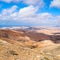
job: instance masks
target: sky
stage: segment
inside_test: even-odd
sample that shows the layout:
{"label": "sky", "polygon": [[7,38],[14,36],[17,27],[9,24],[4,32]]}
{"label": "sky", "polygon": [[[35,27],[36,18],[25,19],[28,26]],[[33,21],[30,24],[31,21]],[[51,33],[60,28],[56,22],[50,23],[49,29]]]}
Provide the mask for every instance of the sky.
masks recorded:
{"label": "sky", "polygon": [[60,26],[60,0],[0,0],[0,26]]}

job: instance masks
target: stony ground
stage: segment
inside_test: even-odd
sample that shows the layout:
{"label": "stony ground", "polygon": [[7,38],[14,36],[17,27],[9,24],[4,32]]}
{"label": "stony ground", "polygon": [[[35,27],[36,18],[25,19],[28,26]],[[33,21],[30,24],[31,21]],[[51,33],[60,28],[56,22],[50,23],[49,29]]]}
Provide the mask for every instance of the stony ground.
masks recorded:
{"label": "stony ground", "polygon": [[14,30],[4,29],[0,29],[0,60],[60,60],[60,30],[53,29],[55,30],[51,29],[52,30],[48,29],[38,30],[32,30],[34,29],[30,30],[24,30],[18,29],[20,30],[16,30],[12,29]]}
{"label": "stony ground", "polygon": [[[33,48],[28,47],[24,46],[23,46],[18,43],[13,44],[6,41],[0,39],[0,60],[60,60],[60,44],[53,44],[55,43],[51,44],[48,44],[41,47],[35,47],[35,49],[33,45]],[[31,45],[31,47],[32,47],[32,46]]]}

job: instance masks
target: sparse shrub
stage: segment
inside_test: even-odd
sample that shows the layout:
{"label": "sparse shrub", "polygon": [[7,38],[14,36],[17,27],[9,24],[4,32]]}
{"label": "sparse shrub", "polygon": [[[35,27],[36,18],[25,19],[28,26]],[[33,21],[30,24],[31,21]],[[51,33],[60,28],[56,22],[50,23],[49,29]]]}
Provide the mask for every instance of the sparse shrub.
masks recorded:
{"label": "sparse shrub", "polygon": [[10,54],[15,55],[19,55],[14,51],[13,50],[9,51]]}
{"label": "sparse shrub", "polygon": [[30,47],[31,49],[36,48],[36,46],[32,46]]}
{"label": "sparse shrub", "polygon": [[43,60],[50,60],[46,57],[42,58],[44,59],[40,59]]}
{"label": "sparse shrub", "polygon": [[37,48],[37,45],[29,45],[28,47],[32,49]]}

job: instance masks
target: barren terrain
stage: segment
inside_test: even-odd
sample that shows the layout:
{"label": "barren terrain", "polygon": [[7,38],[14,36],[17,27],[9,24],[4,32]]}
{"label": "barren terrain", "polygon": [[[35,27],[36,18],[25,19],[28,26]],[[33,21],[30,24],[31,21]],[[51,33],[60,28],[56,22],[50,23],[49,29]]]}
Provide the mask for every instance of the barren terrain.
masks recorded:
{"label": "barren terrain", "polygon": [[22,28],[24,29],[20,28],[8,28],[0,29],[0,60],[60,60],[60,29],[54,28],[41,28],[31,27],[29,28]]}

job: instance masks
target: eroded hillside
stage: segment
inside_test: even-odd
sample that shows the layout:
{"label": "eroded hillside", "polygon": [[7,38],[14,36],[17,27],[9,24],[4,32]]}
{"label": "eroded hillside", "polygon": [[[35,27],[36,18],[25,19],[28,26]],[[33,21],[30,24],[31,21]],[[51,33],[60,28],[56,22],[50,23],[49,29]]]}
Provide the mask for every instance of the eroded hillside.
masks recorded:
{"label": "eroded hillside", "polygon": [[59,31],[51,32],[53,30],[50,31],[49,29],[50,33],[48,35],[48,31],[47,33],[45,29],[45,32],[41,32],[44,30],[40,31],[42,30],[39,31],[35,30],[29,30],[15,29],[0,29],[0,60],[60,60],[60,36]]}

